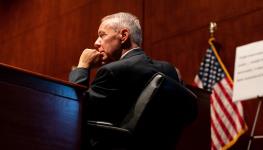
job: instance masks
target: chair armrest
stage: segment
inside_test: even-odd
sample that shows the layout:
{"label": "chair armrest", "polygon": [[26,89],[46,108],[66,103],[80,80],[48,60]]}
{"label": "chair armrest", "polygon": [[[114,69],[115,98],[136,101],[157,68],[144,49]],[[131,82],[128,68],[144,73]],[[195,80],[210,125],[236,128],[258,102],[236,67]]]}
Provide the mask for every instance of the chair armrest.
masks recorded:
{"label": "chair armrest", "polygon": [[127,137],[132,136],[132,134],[129,130],[119,127],[115,126],[112,124],[108,122],[96,121],[87,121],[88,129],[90,129],[90,132],[94,132],[94,135],[96,130],[96,135],[94,136],[102,136],[119,137]]}

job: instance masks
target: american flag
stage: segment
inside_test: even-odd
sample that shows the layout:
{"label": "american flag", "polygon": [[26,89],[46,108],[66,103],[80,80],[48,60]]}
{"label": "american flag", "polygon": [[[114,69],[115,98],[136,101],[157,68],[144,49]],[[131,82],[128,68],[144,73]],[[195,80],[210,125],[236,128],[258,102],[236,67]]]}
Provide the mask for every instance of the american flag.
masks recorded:
{"label": "american flag", "polygon": [[199,71],[194,80],[195,84],[199,87],[211,92],[210,98],[210,102],[211,136],[211,150],[223,150],[227,149],[233,145],[237,140],[247,129],[247,127],[243,117],[243,108],[241,102],[232,102],[232,96],[233,82],[231,78],[221,60],[216,50],[216,48],[213,42],[215,38],[210,38],[209,43],[210,47],[207,49],[204,60],[201,63]]}

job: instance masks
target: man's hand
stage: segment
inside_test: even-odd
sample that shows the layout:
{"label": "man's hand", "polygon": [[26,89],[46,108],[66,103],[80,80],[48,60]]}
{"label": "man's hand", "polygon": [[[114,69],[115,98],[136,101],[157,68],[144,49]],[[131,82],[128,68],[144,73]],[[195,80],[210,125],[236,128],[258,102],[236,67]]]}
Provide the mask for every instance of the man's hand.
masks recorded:
{"label": "man's hand", "polygon": [[100,66],[102,63],[102,59],[103,55],[95,49],[85,49],[82,53],[79,60],[78,68],[90,68]]}

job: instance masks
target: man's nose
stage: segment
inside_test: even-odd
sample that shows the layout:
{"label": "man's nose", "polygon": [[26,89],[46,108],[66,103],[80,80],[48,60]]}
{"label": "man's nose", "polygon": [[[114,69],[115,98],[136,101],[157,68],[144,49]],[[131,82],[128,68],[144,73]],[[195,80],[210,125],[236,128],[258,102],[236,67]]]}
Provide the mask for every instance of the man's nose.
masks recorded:
{"label": "man's nose", "polygon": [[100,37],[98,37],[94,44],[95,49],[96,48],[99,48],[101,46],[101,42]]}

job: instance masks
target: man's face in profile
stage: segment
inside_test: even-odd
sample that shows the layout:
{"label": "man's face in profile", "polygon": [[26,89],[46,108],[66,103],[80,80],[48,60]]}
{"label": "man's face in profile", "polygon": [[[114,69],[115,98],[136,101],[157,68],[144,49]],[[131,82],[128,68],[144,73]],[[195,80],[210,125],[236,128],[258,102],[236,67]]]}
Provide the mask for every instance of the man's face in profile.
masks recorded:
{"label": "man's face in profile", "polygon": [[103,55],[102,62],[103,60],[103,64],[119,59],[121,55],[121,33],[115,30],[109,25],[108,24],[103,22],[100,26],[98,30],[98,37],[94,44],[95,48]]}

